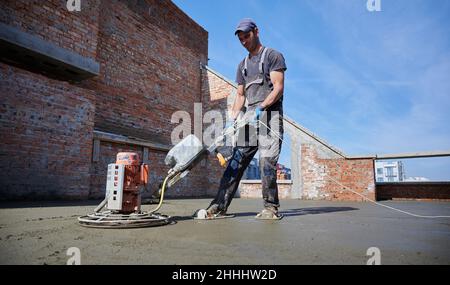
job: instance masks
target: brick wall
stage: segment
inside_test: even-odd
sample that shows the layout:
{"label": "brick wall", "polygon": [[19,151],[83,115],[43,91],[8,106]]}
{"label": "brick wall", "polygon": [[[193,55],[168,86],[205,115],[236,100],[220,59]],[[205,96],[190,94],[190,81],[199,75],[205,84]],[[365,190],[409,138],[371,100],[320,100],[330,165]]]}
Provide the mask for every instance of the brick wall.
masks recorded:
{"label": "brick wall", "polygon": [[34,199],[57,198],[72,199],[87,198],[89,191],[89,163],[91,156],[95,93],[68,83],[49,79],[45,76],[39,75],[0,63],[0,138],[0,179],[1,183],[0,192],[0,199]]}
{"label": "brick wall", "polygon": [[[193,116],[194,102],[201,101],[200,70],[200,62],[205,62],[207,57],[207,32],[180,12],[170,1],[102,1],[100,7],[104,12],[100,13],[99,41],[97,59],[101,66],[101,75],[86,86],[97,90],[95,125],[97,129],[111,131],[120,128],[138,137],[147,138],[170,144],[170,120],[173,113],[179,110],[187,111]],[[181,33],[187,29],[190,33]]]}
{"label": "brick wall", "polygon": [[231,94],[232,97],[236,92],[236,87],[230,82],[226,80],[218,74],[208,69],[204,69],[203,92],[208,95],[211,101],[214,101],[222,99],[226,99]]}
{"label": "brick wall", "polygon": [[[173,112],[180,110],[188,111],[193,119],[194,102],[203,102],[203,112],[211,108],[225,108],[226,102],[220,99],[209,105],[210,93],[203,94],[201,63],[206,64],[208,53],[208,33],[179,9],[170,1],[149,0],[145,1],[127,1],[83,0],[80,12],[67,12],[65,0],[53,1],[0,1],[0,21],[43,39],[51,43],[99,62],[100,76],[77,83],[71,83],[55,80],[1,63],[1,83],[0,130],[2,137],[0,156],[1,162],[2,199],[27,198],[103,198],[106,178],[106,165],[114,161],[117,152],[128,150],[143,154],[142,147],[101,141],[98,163],[92,161],[93,130],[98,130],[142,139],[159,144],[170,145],[170,133],[176,125],[170,123]],[[216,162],[209,158],[166,194],[170,197],[215,195],[217,179],[212,173],[220,173]],[[168,170],[164,164],[165,152],[149,149],[150,177],[149,193],[156,190]]]}
{"label": "brick wall", "polygon": [[[16,68],[1,63],[1,78],[0,95],[2,103],[0,109],[1,123],[0,132],[2,139],[0,143],[1,199],[86,199],[89,194],[89,172],[92,149],[95,107],[95,92],[79,86]],[[83,13],[70,13],[66,8],[66,1],[57,0],[47,1],[18,1],[0,1],[0,21],[63,48],[89,58],[95,58],[97,46],[99,1],[84,1]]]}
{"label": "brick wall", "polygon": [[[202,101],[200,62],[206,62],[208,36],[207,32],[188,17],[169,1],[101,1],[100,8],[102,12],[100,17],[97,59],[101,66],[99,77],[84,83],[85,87],[96,90],[97,98],[96,102],[95,129],[108,132],[135,137],[171,146],[170,135],[176,124],[171,124],[171,115],[180,110],[189,112],[193,123],[194,103]],[[114,161],[116,152],[126,148],[134,149],[142,154],[142,148],[101,142],[100,162],[94,162],[90,172],[94,180],[91,184],[92,197],[102,196],[104,192],[106,163]],[[195,170],[166,193],[168,197],[203,195],[210,189],[206,177],[195,173],[199,170]],[[149,193],[156,191],[167,172],[164,162],[166,153],[149,149],[151,184],[148,189]],[[188,187],[189,182],[195,187]]]}
{"label": "brick wall", "polygon": [[369,199],[375,199],[375,188],[374,163],[372,159],[360,159],[328,158],[323,158],[319,156],[314,146],[310,144],[302,144],[301,153],[301,172],[303,184],[303,199],[314,199],[346,201],[365,201],[362,197],[345,189],[347,187]]}
{"label": "brick wall", "polygon": [[[359,159],[355,160],[331,158],[321,158],[317,153],[316,149],[313,145],[303,144],[302,147],[301,161],[302,193],[302,199],[309,200],[355,201],[366,201],[360,196],[345,189],[342,185],[370,199],[375,199],[375,188],[373,166],[373,161],[370,159]],[[242,181],[239,187],[239,197],[248,198],[261,198],[261,184],[259,180],[251,181]],[[279,199],[288,199],[292,197],[292,182],[278,181]]]}
{"label": "brick wall", "polygon": [[[362,197],[347,190],[341,185],[343,185],[364,196],[371,199],[375,199],[375,189],[373,165],[372,159],[358,159],[354,160],[339,158],[333,155],[326,155],[323,148],[316,144],[304,142],[301,146],[301,164],[299,169],[301,180],[301,199],[310,200],[354,201],[365,201]],[[251,181],[242,181],[239,187],[239,196],[247,198],[261,198],[261,184],[259,180]],[[280,199],[288,199],[293,197],[294,193],[293,185],[292,181],[286,181],[278,180],[279,195]]]}
{"label": "brick wall", "polygon": [[450,182],[403,182],[401,183],[377,183],[376,188],[376,194],[377,200],[441,200],[450,201]]}
{"label": "brick wall", "polygon": [[67,1],[63,0],[34,1],[26,0],[9,0],[7,1],[0,1],[0,22],[4,23],[41,38],[60,47],[64,48],[90,58],[95,58],[97,47],[98,21],[100,0],[82,0],[82,12],[69,12],[66,7]]}
{"label": "brick wall", "polygon": [[[237,197],[244,198],[258,198],[262,199],[262,188],[260,180],[248,180],[244,181],[241,181],[239,188],[236,194]],[[277,181],[278,189],[278,193],[279,199],[291,199],[291,192],[292,184],[289,179],[284,181]]]}

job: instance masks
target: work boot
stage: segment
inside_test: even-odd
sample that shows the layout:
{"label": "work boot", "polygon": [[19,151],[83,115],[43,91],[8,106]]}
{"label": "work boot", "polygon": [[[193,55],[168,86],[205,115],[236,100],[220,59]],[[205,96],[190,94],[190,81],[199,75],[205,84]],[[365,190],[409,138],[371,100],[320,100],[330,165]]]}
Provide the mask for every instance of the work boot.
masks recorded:
{"label": "work boot", "polygon": [[210,205],[206,211],[207,211],[207,214],[208,218],[212,218],[220,216],[225,216],[226,214],[226,210],[222,210],[220,209],[218,204],[214,204]]}
{"label": "work boot", "polygon": [[265,207],[262,211],[255,216],[256,219],[269,220],[279,220],[283,217],[282,215],[278,213],[278,208],[271,206],[267,207]]}

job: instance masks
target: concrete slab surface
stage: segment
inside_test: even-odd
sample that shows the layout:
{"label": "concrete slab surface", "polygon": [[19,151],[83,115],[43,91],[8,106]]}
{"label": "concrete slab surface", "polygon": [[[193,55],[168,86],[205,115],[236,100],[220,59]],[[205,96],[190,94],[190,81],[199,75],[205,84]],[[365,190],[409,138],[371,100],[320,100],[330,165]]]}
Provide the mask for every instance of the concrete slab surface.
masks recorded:
{"label": "concrete slab surface", "polygon": [[[82,227],[77,224],[76,217],[92,212],[97,203],[92,201],[86,202],[12,202],[0,204],[0,264],[65,264],[69,258],[66,251],[72,247],[80,248],[81,264],[250,264],[274,265],[293,264],[351,264],[364,265],[372,256],[367,254],[368,248],[377,247],[380,251],[380,264],[450,264],[450,218],[428,219],[411,217],[370,203],[282,200],[281,212],[286,216],[281,221],[267,221],[255,220],[254,215],[262,208],[262,199],[234,199],[228,213],[236,213],[236,218],[210,221],[194,221],[189,217],[196,209],[207,207],[210,199],[188,199],[183,200],[166,200],[160,212],[173,216],[178,223],[161,227],[134,229],[95,229]],[[423,202],[389,201],[384,204],[423,215],[450,215],[450,202]],[[143,205],[144,210],[152,209],[155,205]]]}

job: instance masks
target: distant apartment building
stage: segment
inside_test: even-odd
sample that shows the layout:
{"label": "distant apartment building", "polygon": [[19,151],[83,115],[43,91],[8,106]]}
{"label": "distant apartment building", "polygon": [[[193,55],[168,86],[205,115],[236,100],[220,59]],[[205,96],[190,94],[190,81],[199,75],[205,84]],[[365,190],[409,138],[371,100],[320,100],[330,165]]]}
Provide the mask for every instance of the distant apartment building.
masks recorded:
{"label": "distant apartment building", "polygon": [[[261,176],[259,166],[259,162],[257,158],[253,158],[249,165],[244,174],[244,179],[249,180],[260,180]],[[282,164],[277,164],[277,180],[290,180],[291,178],[291,169],[286,167]]]}
{"label": "distant apartment building", "polygon": [[286,167],[282,164],[277,164],[277,180],[290,180],[291,178],[291,169]]}
{"label": "distant apartment building", "polygon": [[405,175],[403,163],[400,161],[387,162],[383,161],[376,161],[375,164],[375,170],[376,182],[403,182],[405,179]]}

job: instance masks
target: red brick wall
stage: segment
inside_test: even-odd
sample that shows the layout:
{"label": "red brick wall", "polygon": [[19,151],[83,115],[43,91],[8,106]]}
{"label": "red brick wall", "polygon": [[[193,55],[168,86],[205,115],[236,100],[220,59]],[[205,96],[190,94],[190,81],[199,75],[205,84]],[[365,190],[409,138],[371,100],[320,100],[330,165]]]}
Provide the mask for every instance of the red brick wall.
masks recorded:
{"label": "red brick wall", "polygon": [[[171,133],[176,124],[171,124],[172,113],[180,110],[188,112],[194,121],[194,103],[202,101],[200,62],[206,62],[208,37],[207,32],[190,19],[169,1],[142,1],[138,2],[126,1],[116,2],[102,1],[100,7],[101,11],[108,11],[100,13],[99,39],[97,60],[100,64],[100,77],[85,83],[85,87],[97,90],[95,125],[96,129],[125,135],[129,135],[159,143],[170,145]],[[102,142],[100,151],[101,161],[93,163],[92,172],[93,181],[91,185],[92,197],[98,197],[104,194],[106,168],[108,162],[114,161],[116,153],[124,149],[135,150],[142,154],[142,148],[138,148]],[[205,175],[199,175],[199,170],[195,170],[166,193],[168,197],[175,197],[199,195],[204,196],[209,187]],[[168,170],[164,164],[165,152],[150,150],[149,153],[151,181],[146,195],[157,190]]]}
{"label": "red brick wall", "polygon": [[301,166],[303,186],[303,198],[308,199],[314,199],[352,201],[365,201],[362,197],[345,189],[347,187],[369,199],[375,199],[375,188],[374,163],[372,159],[358,159],[352,160],[344,159],[320,158],[316,150],[313,145],[306,144],[302,144]]}
{"label": "red brick wall", "polygon": [[[1,64],[1,80],[0,95],[2,103],[0,109],[1,123],[0,132],[2,139],[0,143],[1,154],[0,159],[2,192],[1,199],[72,199],[87,198],[89,193],[89,171],[92,149],[92,143],[95,108],[95,92],[66,82],[55,80],[3,64]],[[95,58],[97,47],[99,0],[83,1],[83,12],[71,13],[66,8],[66,0],[39,1],[17,0],[17,1],[0,1],[0,21],[28,33],[39,37],[51,43],[89,58]]]}
{"label": "red brick wall", "polygon": [[[236,92],[236,87],[232,84],[218,75],[210,71],[211,70],[204,69],[202,73],[203,79],[202,92],[204,96],[204,101],[206,104],[208,110],[214,109],[222,111],[225,120],[228,111],[231,111],[232,106]],[[231,97],[231,100],[228,98]]]}
{"label": "red brick wall", "polygon": [[95,58],[96,54],[97,44],[99,5],[102,0],[82,0],[82,12],[68,12],[66,5],[67,1],[63,0],[32,1],[30,0],[8,0],[6,1],[0,1],[0,22],[13,26],[33,35],[38,36],[43,39],[56,45],[75,52],[86,57]]}
{"label": "red brick wall", "polygon": [[0,199],[9,199],[64,198],[68,199],[77,198],[87,198],[89,191],[89,163],[91,158],[95,93],[64,82],[49,79],[45,76],[39,75],[0,63],[0,138],[0,179],[1,183],[0,192]]}
{"label": "red brick wall", "polygon": [[162,142],[169,143],[171,131],[170,122],[172,114],[179,110],[187,111],[193,116],[194,102],[201,101],[200,62],[206,62],[208,34],[204,30],[182,13],[169,1],[140,1],[102,1],[101,6],[97,62],[101,63],[100,76],[85,86],[97,90],[95,125],[97,129],[105,129],[109,131],[119,128],[128,129],[137,136]]}
{"label": "red brick wall", "polygon": [[[143,148],[102,142],[100,149],[100,162],[92,162],[92,142],[94,129],[151,140],[158,143],[169,144],[171,131],[177,125],[169,123],[173,112],[180,110],[188,111],[193,119],[194,103],[208,98],[202,92],[202,75],[199,62],[207,63],[208,33],[169,1],[122,1],[82,0],[81,12],[67,12],[65,0],[55,1],[0,1],[0,21],[84,56],[92,58],[100,63],[100,73],[98,77],[75,84],[54,80],[2,64],[1,100],[0,113],[2,141],[1,145],[2,192],[8,193],[1,198],[99,198],[104,196],[106,165],[115,160],[116,153],[123,150],[134,150],[141,154]],[[215,194],[215,187],[210,184],[219,181],[209,171],[217,171],[217,165],[208,159],[168,192],[168,196],[202,196]],[[151,184],[148,189],[154,192],[167,171],[164,161],[165,152],[149,150]],[[206,102],[203,109],[211,108]],[[39,167],[37,175],[32,171]],[[220,108],[221,102],[214,105]]]}
{"label": "red brick wall", "polygon": [[214,101],[222,99],[226,99],[230,94],[235,93],[236,88],[231,84],[212,72],[205,69],[204,72],[205,79],[204,80],[203,91],[205,94],[209,94],[210,100]]}
{"label": "red brick wall", "polygon": [[377,183],[376,188],[376,194],[377,200],[443,200],[450,201],[450,182],[403,182],[401,183]]}

